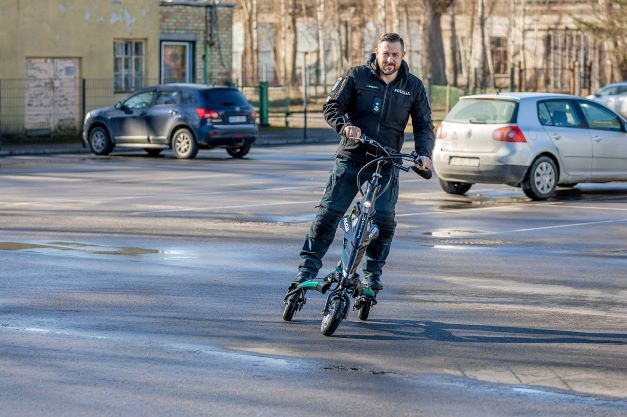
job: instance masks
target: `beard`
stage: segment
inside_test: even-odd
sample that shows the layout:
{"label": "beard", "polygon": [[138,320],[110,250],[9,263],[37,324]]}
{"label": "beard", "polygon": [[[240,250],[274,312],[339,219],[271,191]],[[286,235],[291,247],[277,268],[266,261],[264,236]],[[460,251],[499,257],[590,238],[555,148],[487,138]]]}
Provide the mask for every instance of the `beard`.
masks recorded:
{"label": "beard", "polygon": [[380,62],[379,67],[382,73],[387,76],[387,75],[391,75],[398,71],[398,66],[394,64],[383,64],[383,66]]}

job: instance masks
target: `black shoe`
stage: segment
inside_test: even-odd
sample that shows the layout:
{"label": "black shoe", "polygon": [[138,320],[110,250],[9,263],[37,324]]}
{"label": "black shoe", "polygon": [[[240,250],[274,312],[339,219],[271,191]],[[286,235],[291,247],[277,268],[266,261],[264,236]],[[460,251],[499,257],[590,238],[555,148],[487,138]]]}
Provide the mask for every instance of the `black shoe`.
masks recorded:
{"label": "black shoe", "polygon": [[383,289],[383,286],[379,276],[367,276],[363,278],[362,284],[367,287],[374,291],[379,291]]}
{"label": "black shoe", "polygon": [[298,285],[304,282],[315,279],[316,275],[316,274],[310,272],[306,272],[300,271],[297,275],[288,288],[288,292],[298,287]]}

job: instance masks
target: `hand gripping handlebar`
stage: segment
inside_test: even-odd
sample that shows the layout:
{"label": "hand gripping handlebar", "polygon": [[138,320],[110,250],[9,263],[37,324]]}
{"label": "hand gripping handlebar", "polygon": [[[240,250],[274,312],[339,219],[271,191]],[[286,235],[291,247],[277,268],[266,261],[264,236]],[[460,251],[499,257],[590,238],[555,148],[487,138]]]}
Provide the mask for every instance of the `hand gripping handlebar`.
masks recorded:
{"label": "hand gripping handlebar", "polygon": [[[382,150],[388,158],[399,158],[410,161],[419,165],[423,165],[419,155],[414,151],[408,154],[398,152],[381,144],[377,141],[364,135],[357,138],[351,138],[365,144],[374,146]],[[432,178],[432,170],[423,170],[419,169],[414,165],[407,167],[400,164],[394,163],[395,166],[407,172],[411,169],[417,174],[428,180]]]}

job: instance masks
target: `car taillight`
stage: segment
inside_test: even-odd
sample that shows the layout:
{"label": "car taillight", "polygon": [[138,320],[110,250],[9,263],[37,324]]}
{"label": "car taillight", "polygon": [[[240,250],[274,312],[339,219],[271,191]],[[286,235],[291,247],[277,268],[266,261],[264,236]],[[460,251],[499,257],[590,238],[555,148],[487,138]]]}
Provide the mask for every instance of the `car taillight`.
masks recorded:
{"label": "car taillight", "polygon": [[492,136],[495,141],[508,142],[527,142],[522,132],[518,126],[508,126],[501,128],[497,129],[493,132]]}
{"label": "car taillight", "polygon": [[207,109],[199,108],[195,108],[197,114],[200,118],[211,119],[215,119],[219,118],[219,115],[216,111]]}
{"label": "car taillight", "polygon": [[445,129],[443,124],[440,124],[437,129],[436,132],[436,139],[445,139],[447,135],[447,133]]}

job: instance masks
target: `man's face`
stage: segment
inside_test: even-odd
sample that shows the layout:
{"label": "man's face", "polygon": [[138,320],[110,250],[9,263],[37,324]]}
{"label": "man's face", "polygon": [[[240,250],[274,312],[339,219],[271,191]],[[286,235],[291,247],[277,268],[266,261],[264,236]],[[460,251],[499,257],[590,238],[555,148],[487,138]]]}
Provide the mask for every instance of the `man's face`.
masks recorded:
{"label": "man's face", "polygon": [[403,58],[405,54],[403,50],[400,42],[392,42],[384,41],[379,44],[379,47],[375,50],[377,62],[384,75],[390,75],[395,73],[400,67]]}

